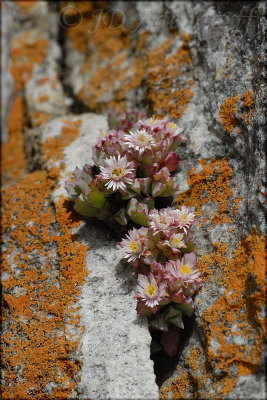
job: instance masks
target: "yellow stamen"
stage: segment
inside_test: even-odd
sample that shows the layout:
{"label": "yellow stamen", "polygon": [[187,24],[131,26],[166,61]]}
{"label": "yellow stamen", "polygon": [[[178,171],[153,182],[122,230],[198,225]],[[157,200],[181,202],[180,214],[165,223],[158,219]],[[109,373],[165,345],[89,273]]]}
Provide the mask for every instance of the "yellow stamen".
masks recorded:
{"label": "yellow stamen", "polygon": [[155,285],[151,284],[149,284],[146,290],[146,292],[150,298],[151,297],[154,296],[157,290],[157,287]]}
{"label": "yellow stamen", "polygon": [[180,241],[178,237],[174,237],[172,241],[173,241],[174,246],[175,246],[179,245]]}
{"label": "yellow stamen", "polygon": [[188,215],[184,214],[183,213],[180,217],[180,219],[183,223],[187,222],[188,218]]}
{"label": "yellow stamen", "polygon": [[184,274],[188,275],[192,273],[192,271],[190,267],[186,265],[182,265],[180,269],[180,271]]}
{"label": "yellow stamen", "polygon": [[169,129],[170,128],[174,128],[173,129],[177,128],[177,125],[171,122],[168,124]]}
{"label": "yellow stamen", "polygon": [[123,173],[123,169],[120,167],[116,168],[114,168],[112,172],[112,176],[116,177],[120,177]]}
{"label": "yellow stamen", "polygon": [[138,139],[140,142],[144,142],[145,141],[145,137],[144,134],[140,134],[138,135]]}
{"label": "yellow stamen", "polygon": [[130,247],[133,252],[136,252],[138,249],[138,243],[137,245],[136,241],[132,240],[130,243]]}

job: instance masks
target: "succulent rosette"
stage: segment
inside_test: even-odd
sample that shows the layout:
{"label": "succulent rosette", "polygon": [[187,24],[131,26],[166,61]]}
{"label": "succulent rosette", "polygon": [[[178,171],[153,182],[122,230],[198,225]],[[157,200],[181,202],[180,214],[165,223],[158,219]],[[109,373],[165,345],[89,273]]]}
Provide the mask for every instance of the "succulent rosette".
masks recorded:
{"label": "succulent rosette", "polygon": [[[194,305],[192,297],[199,289],[202,282],[199,272],[196,268],[196,255],[193,251],[194,243],[190,230],[195,221],[195,216],[191,209],[183,206],[179,208],[168,207],[160,210],[152,209],[148,215],[148,223],[146,228],[135,229],[129,232],[128,237],[118,244],[123,252],[125,257],[134,267],[138,276],[136,297],[137,301],[137,312],[140,316],[148,318],[150,327],[165,332],[171,332],[178,328],[183,329],[183,315],[192,316]],[[166,337],[178,344],[174,336],[170,334]],[[172,345],[172,355],[175,350]],[[170,343],[167,343],[166,352]]]}
{"label": "succulent rosette", "polygon": [[[73,174],[75,182],[68,182],[65,186],[70,198],[74,201],[74,209],[83,216],[106,220],[111,224],[115,222],[123,226],[127,225],[130,220],[139,225],[148,226],[148,214],[155,206],[155,198],[170,198],[177,191],[177,185],[170,174],[178,168],[179,159],[175,151],[180,143],[186,140],[181,134],[181,129],[175,124],[167,120],[162,120],[153,118],[141,119],[145,116],[134,110],[125,113],[121,118],[121,124],[117,112],[109,113],[109,125],[112,129],[93,146],[92,152],[93,166],[85,165],[81,170],[77,167]],[[185,232],[188,225],[184,224]]]}

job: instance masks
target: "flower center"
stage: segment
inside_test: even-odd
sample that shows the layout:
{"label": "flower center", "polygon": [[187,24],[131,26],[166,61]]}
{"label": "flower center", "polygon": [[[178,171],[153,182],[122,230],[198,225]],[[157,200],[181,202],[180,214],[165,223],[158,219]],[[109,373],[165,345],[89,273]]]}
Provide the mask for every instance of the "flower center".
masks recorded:
{"label": "flower center", "polygon": [[157,287],[155,285],[151,284],[150,283],[147,287],[146,292],[150,298],[151,297],[154,296],[157,290]]}
{"label": "flower center", "polygon": [[180,242],[180,239],[178,237],[174,237],[172,240],[172,243],[175,245],[173,246],[178,246]]}
{"label": "flower center", "polygon": [[146,121],[150,124],[155,125],[161,122],[161,120],[154,118],[150,118]]}
{"label": "flower center", "polygon": [[152,144],[153,140],[152,140],[153,138],[145,132],[138,132],[135,139],[137,144],[142,147],[149,146],[147,145]]}
{"label": "flower center", "polygon": [[167,227],[169,226],[171,221],[170,222],[170,218],[167,217],[163,215],[164,216],[160,216],[159,222],[161,226]]}
{"label": "flower center", "polygon": [[123,175],[124,171],[123,168],[119,167],[115,168],[112,171],[112,176],[115,178],[119,178]]}
{"label": "flower center", "polygon": [[185,223],[188,221],[188,215],[186,214],[181,214],[179,218],[180,222]]}
{"label": "flower center", "polygon": [[190,267],[186,265],[182,265],[180,268],[180,270],[183,274],[190,275],[191,273],[192,272]]}
{"label": "flower center", "polygon": [[168,127],[172,129],[175,129],[177,127],[176,124],[175,124],[171,122],[169,124],[168,122]]}
{"label": "flower center", "polygon": [[136,252],[138,249],[138,243],[137,245],[136,241],[132,240],[130,243],[130,247],[133,252]]}

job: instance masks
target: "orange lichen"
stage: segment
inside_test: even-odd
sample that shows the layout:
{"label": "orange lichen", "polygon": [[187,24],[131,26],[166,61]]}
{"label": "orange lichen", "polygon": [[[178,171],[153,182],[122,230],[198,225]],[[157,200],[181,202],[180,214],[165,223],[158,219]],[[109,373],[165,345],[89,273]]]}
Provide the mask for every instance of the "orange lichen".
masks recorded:
{"label": "orange lichen", "polygon": [[[231,133],[237,124],[236,115],[238,110],[242,112],[242,120],[244,124],[249,125],[251,121],[253,110],[253,98],[252,91],[248,89],[242,96],[243,101],[242,105],[238,104],[239,99],[237,95],[225,99],[221,106],[219,113],[220,120],[225,129],[229,133]],[[240,127],[236,131],[239,135],[243,131]]]}
{"label": "orange lichen", "polygon": [[[2,345],[2,356],[4,375],[2,391],[3,399],[55,399],[60,394],[61,400],[69,397],[78,380],[77,375],[81,365],[70,358],[77,347],[82,331],[79,327],[78,307],[75,302],[87,275],[85,264],[86,247],[77,241],[72,233],[72,228],[78,224],[77,216],[69,217],[72,212],[62,198],[57,205],[56,212],[50,202],[51,191],[55,184],[56,171],[52,170],[48,173],[39,171],[27,176],[18,184],[6,189],[3,194],[2,234],[6,236],[7,251],[3,255],[3,290],[2,319],[4,330]],[[72,338],[73,327],[77,335]],[[47,389],[52,381],[51,389]],[[53,230],[56,223],[57,231]]]}
{"label": "orange lichen", "polygon": [[[192,88],[193,82],[189,69],[191,62],[189,54],[189,47],[190,35],[182,34],[183,44],[176,53],[168,56],[168,52],[173,52],[174,38],[169,39],[162,45],[152,50],[147,44],[151,33],[146,30],[142,30],[133,35],[133,28],[138,22],[132,20],[132,26],[123,26],[120,13],[111,14],[107,12],[108,2],[100,8],[90,2],[84,12],[78,2],[77,7],[83,15],[76,28],[67,30],[68,36],[71,40],[75,49],[85,54],[87,58],[82,69],[83,73],[88,73],[89,69],[88,80],[80,90],[78,97],[81,101],[85,102],[91,110],[100,111],[105,107],[109,108],[114,105],[122,110],[126,107],[128,91],[141,87],[142,82],[147,82],[147,90],[144,94],[144,100],[150,99],[153,114],[163,117],[168,114],[173,118],[180,118],[193,95]],[[105,97],[106,91],[112,91],[112,99],[105,103]]]}
{"label": "orange lichen", "polygon": [[47,49],[49,43],[47,39],[41,38],[34,40],[30,37],[29,32],[26,32],[19,37],[13,38],[12,45],[12,73],[14,77],[16,91],[22,90],[25,84],[29,79],[32,75],[33,68],[35,63],[42,64],[47,53]]}
{"label": "orange lichen", "polygon": [[42,150],[44,157],[45,161],[47,161],[51,165],[63,158],[63,149],[75,139],[78,137],[80,131],[79,129],[81,122],[80,118],[79,120],[73,121],[66,120],[62,121],[67,125],[62,128],[60,137],[51,137],[46,140],[42,145]]}
{"label": "orange lichen", "polygon": [[31,0],[25,1],[15,0],[15,3],[19,5],[24,11],[28,11],[31,8],[37,4],[37,0]]}
{"label": "orange lichen", "polygon": [[239,99],[237,95],[225,99],[225,101],[223,102],[219,111],[219,115],[221,123],[224,127],[227,132],[231,133],[234,128],[236,124],[235,112],[236,113],[237,112],[237,108],[236,106],[238,102]]}
{"label": "orange lichen", "polygon": [[[231,199],[233,196],[233,192],[229,184],[232,174],[232,170],[229,166],[227,161],[224,157],[223,159],[212,159],[209,165],[204,159],[198,160],[203,169],[198,173],[195,172],[196,168],[191,169],[188,175],[188,183],[189,189],[183,193],[179,194],[176,200],[177,204],[183,204],[189,206],[194,206],[196,210],[196,214],[199,218],[198,222],[201,227],[209,221],[212,225],[228,223],[232,222],[231,218],[227,215],[232,207],[237,204],[237,198],[235,204]],[[202,206],[211,200],[216,208],[213,215],[203,216]]]}
{"label": "orange lichen", "polygon": [[30,114],[29,115],[29,116],[31,120],[32,127],[35,127],[40,125],[44,123],[46,123],[50,120],[52,115],[51,114],[38,111],[37,111]]}
{"label": "orange lichen", "polygon": [[243,199],[243,197],[239,197],[241,198],[234,199],[234,202],[235,206],[233,210],[233,214],[236,215],[238,211],[239,207],[240,200],[241,202]]}
{"label": "orange lichen", "polygon": [[25,165],[23,138],[23,132],[26,122],[25,113],[26,115],[26,108],[22,98],[22,92],[26,83],[31,76],[35,63],[42,64],[47,51],[48,41],[44,39],[40,39],[33,41],[29,39],[29,33],[25,33],[20,38],[13,38],[11,55],[12,63],[11,71],[13,76],[15,85],[14,102],[9,116],[8,127],[9,134],[7,142],[3,144],[1,149],[2,155],[2,161],[3,183],[4,185],[18,181],[18,179],[22,177],[25,171]]}
{"label": "orange lichen", "polygon": [[182,35],[183,43],[178,52],[168,56],[166,55],[170,50],[174,39],[172,38],[168,39],[164,44],[151,51],[149,55],[148,88],[148,95],[152,104],[153,114],[163,117],[168,113],[172,118],[176,119],[181,117],[193,95],[192,86],[193,88],[193,81],[189,71],[188,71],[191,63],[191,59],[189,55],[189,47],[190,35],[183,33]]}
{"label": "orange lichen", "polygon": [[38,83],[40,85],[42,85],[47,82],[50,82],[50,78],[46,77],[44,77],[40,79]]}
{"label": "orange lichen", "polygon": [[25,123],[25,105],[24,105],[21,97],[17,96],[14,101],[10,114],[8,124],[8,128],[9,136],[7,141],[1,145],[1,151],[2,180],[3,186],[18,181],[23,175],[25,171],[25,162],[23,146],[24,146],[22,133]]}
{"label": "orange lichen", "polygon": [[[154,114],[163,118],[167,113],[173,118],[180,118],[185,110],[186,106],[193,96],[192,87],[194,82],[189,77],[188,68],[191,62],[189,55],[188,46],[190,38],[188,35],[183,35],[184,42],[178,52],[168,57],[166,54],[171,48],[174,39],[169,39],[161,46],[151,51],[146,48],[146,43],[149,37],[149,32],[144,32],[138,33],[137,46],[135,49],[136,54],[132,61],[131,72],[130,75],[128,66],[121,67],[123,62],[129,54],[129,47],[130,43],[124,43],[124,47],[119,48],[123,52],[119,55],[116,51],[116,57],[111,55],[108,59],[108,64],[104,67],[98,68],[90,80],[89,85],[89,91],[88,104],[89,108],[99,111],[102,106],[99,98],[106,90],[110,90],[114,88],[114,82],[120,82],[118,89],[114,91],[113,99],[108,103],[108,107],[115,105],[123,109],[128,90],[137,89],[147,77],[148,97],[151,102],[152,109]],[[82,89],[79,96],[82,101],[87,92]],[[98,48],[99,53],[107,53]],[[87,63],[91,67],[91,57]],[[101,33],[104,39],[104,32]],[[172,90],[174,86],[177,90]]]}
{"label": "orange lichen", "polygon": [[[264,281],[265,269],[265,238],[253,230],[247,239],[241,240],[236,250],[233,251],[233,258],[228,258],[225,254],[229,246],[216,243],[215,250],[209,257],[209,263],[206,265],[207,257],[205,255],[205,263],[200,259],[198,267],[205,272],[216,265],[219,272],[217,280],[218,285],[225,289],[224,294],[207,310],[203,312],[202,323],[207,343],[208,362],[213,363],[213,367],[226,373],[221,390],[222,395],[227,395],[237,380],[228,369],[232,363],[237,366],[239,376],[257,372],[263,346],[264,319],[262,315],[265,303],[265,285]],[[219,345],[215,354],[212,350],[210,343],[215,337]],[[248,340],[253,337],[253,341]]]}
{"label": "orange lichen", "polygon": [[[189,374],[186,372],[184,372],[180,374],[179,378],[175,378],[172,382],[170,386],[167,387],[167,386],[162,389],[160,393],[160,399],[163,400],[175,399],[179,400],[184,398],[184,394],[188,389],[191,385],[190,379],[189,378]],[[179,366],[177,370],[179,374],[180,371]]]}
{"label": "orange lichen", "polygon": [[249,90],[245,92],[242,97],[243,103],[243,107],[247,111],[243,112],[242,118],[243,122],[247,125],[249,125],[251,121],[253,108],[253,97],[252,92],[253,91]]}
{"label": "orange lichen", "polygon": [[49,99],[49,96],[47,95],[43,95],[39,97],[38,101],[40,102],[44,102]]}
{"label": "orange lichen", "polygon": [[[214,253],[207,255],[203,255],[198,262],[198,266],[207,286],[215,280],[218,286],[224,289],[224,293],[215,301],[211,307],[205,310],[202,315],[203,338],[206,344],[204,354],[200,348],[193,348],[190,353],[185,359],[185,367],[179,366],[176,372],[176,378],[170,383],[166,382],[160,396],[162,400],[172,399],[176,400],[184,398],[211,398],[218,399],[225,398],[233,389],[241,376],[255,373],[259,367],[260,358],[263,350],[264,328],[264,320],[263,315],[265,307],[265,239],[253,229],[246,239],[242,239],[230,258],[225,254],[229,248],[229,244],[216,243]],[[196,383],[193,387],[190,382]],[[212,346],[216,342],[216,347]]]}

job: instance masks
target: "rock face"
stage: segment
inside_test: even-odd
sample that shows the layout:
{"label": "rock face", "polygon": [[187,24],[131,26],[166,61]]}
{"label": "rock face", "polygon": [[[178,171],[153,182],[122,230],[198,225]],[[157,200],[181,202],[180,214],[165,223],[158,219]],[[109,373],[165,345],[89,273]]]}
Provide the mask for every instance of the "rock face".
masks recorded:
{"label": "rock face", "polygon": [[12,3],[2,3],[1,8],[2,31],[1,40],[1,49],[2,53],[1,58],[1,99],[2,97],[1,106],[1,136],[3,142],[7,139],[7,121],[10,110],[12,104],[13,86],[13,81],[12,76],[10,70],[10,52],[11,42],[13,23],[13,7]]}
{"label": "rock face", "polygon": [[[198,254],[198,266],[205,284],[195,298],[195,317],[187,321],[177,357],[163,360],[163,354],[153,357],[161,399],[201,398],[246,399],[265,399],[263,336],[265,298],[264,261],[265,156],[264,151],[264,46],[265,2],[134,2],[130,8],[124,2],[61,2],[60,9],[45,2],[27,2],[28,6],[16,4],[12,55],[15,93],[9,124],[10,141],[5,145],[4,174],[10,186],[4,191],[3,204],[4,272],[2,277],[4,306],[4,398],[150,399],[159,397],[149,351],[150,337],[145,321],[137,318],[133,296],[135,283],[131,268],[121,263],[120,254],[105,227],[84,223],[72,210],[62,186],[75,167],[90,161],[91,146],[97,139],[100,129],[106,130],[106,112],[112,104],[120,108],[135,107],[159,117],[169,117],[183,128],[188,141],[179,151],[181,167],[175,176],[180,188],[174,203],[194,207],[198,220],[194,232]],[[66,99],[71,93],[78,115],[69,114]],[[16,183],[26,169],[32,172]],[[103,114],[83,113],[85,109]],[[55,22],[51,30],[48,18]]]}

